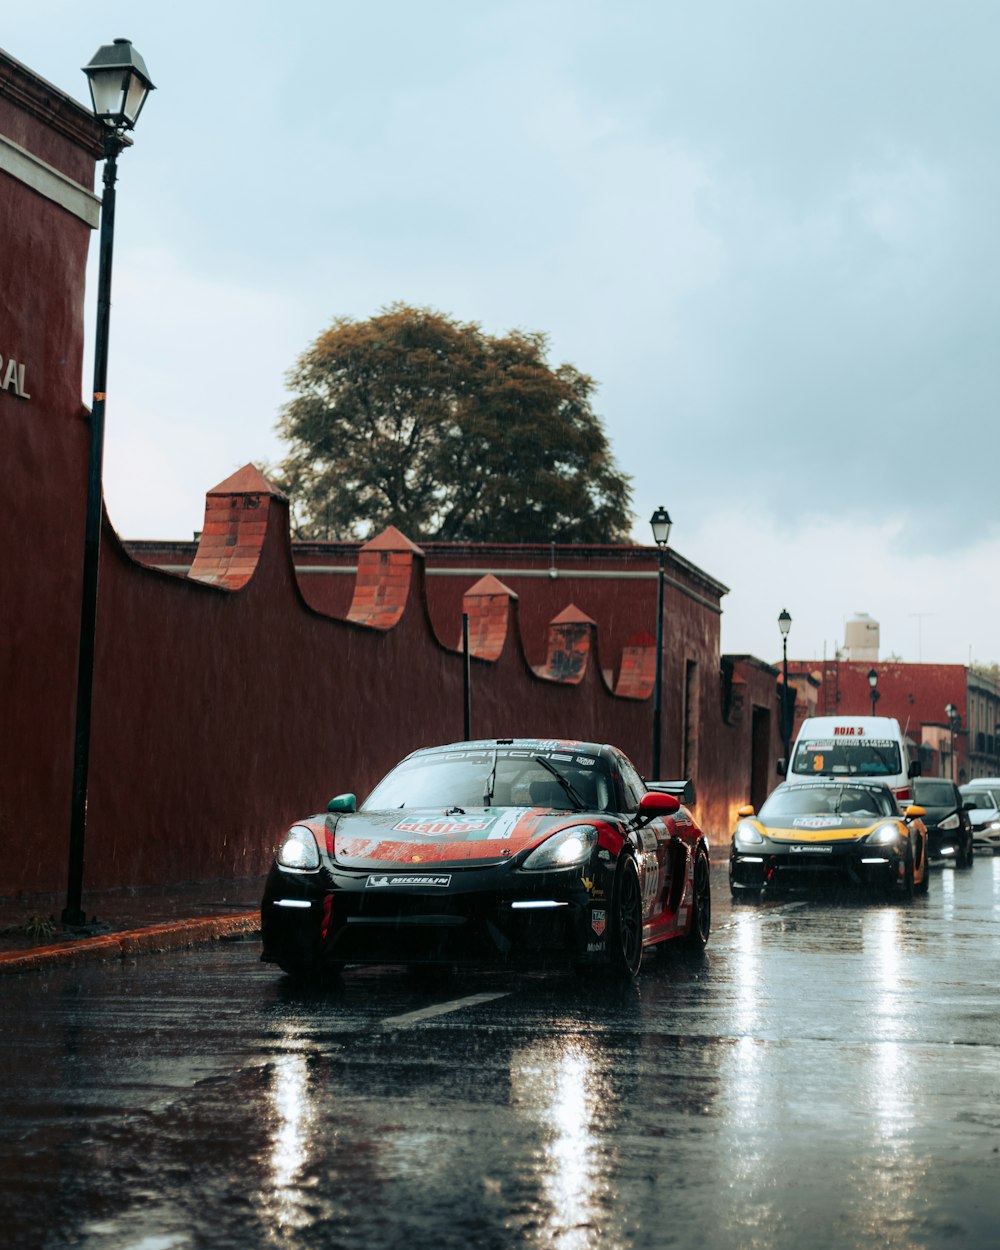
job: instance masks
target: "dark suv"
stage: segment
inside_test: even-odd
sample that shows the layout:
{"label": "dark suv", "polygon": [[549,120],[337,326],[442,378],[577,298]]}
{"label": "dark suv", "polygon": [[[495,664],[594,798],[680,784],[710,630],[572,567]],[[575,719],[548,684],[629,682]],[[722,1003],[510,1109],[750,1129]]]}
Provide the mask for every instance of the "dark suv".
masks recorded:
{"label": "dark suv", "polygon": [[965,801],[954,783],[947,778],[914,778],[912,784],[913,802],[925,809],[924,823],[927,827],[929,856],[932,861],[953,861],[955,868],[967,868],[973,865],[973,832]]}

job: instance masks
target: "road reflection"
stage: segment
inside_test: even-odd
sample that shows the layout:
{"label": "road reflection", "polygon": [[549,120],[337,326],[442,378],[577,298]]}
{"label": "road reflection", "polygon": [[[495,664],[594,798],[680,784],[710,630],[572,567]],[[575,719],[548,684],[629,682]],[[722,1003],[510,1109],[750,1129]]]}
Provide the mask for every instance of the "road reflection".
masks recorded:
{"label": "road reflection", "polygon": [[280,1228],[300,1228],[308,1222],[302,1207],[301,1175],[307,1157],[311,1123],[315,1115],[308,1089],[308,1061],[304,1055],[293,1054],[280,1057],[274,1065],[269,1093],[273,1109],[275,1126],[270,1141],[270,1160],[273,1188],[272,1218]]}
{"label": "road reflection", "polygon": [[511,1098],[542,1130],[546,1140],[539,1160],[538,1180],[542,1203],[547,1213],[537,1235],[540,1244],[557,1246],[561,1250],[584,1250],[607,1241],[599,1236],[599,1208],[607,1187],[602,1182],[602,1153],[594,1119],[601,1102],[613,1098],[613,1089],[607,1073],[601,1073],[599,1048],[578,1039],[555,1039],[530,1045],[514,1053],[511,1062]]}

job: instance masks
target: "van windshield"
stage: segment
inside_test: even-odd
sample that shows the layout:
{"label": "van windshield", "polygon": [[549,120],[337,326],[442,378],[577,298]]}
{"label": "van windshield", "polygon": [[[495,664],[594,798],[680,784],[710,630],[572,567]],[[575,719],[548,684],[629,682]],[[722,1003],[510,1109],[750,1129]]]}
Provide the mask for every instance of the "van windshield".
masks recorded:
{"label": "van windshield", "polygon": [[899,744],[889,739],[860,738],[818,739],[799,741],[791,770],[796,774],[821,775],[899,776],[902,772]]}

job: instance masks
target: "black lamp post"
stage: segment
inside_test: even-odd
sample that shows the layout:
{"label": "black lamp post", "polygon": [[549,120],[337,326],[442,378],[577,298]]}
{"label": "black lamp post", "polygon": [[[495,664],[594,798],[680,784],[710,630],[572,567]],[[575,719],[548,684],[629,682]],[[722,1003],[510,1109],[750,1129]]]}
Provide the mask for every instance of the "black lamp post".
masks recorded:
{"label": "black lamp post", "polygon": [[867,678],[870,689],[871,705],[871,714],[874,718],[876,714],[876,705],[879,700],[880,695],[877,689],[878,679],[878,673],[873,667],[868,673]]}
{"label": "black lamp post", "polygon": [[789,696],[787,645],[787,637],[791,627],[792,619],[786,608],[778,616],[778,626],[782,636],[783,654],[782,724],[782,735],[786,768],[790,766],[790,733],[791,729],[789,713]]}
{"label": "black lamp post", "polygon": [[86,918],[81,906],[86,830],[92,701],[103,490],[103,452],[117,161],[119,153],[132,142],[125,133],[133,128],[149,92],[154,89],[142,58],[127,39],[118,39],[100,48],[83,71],[87,75],[95,114],[103,122],[105,162],[99,252],[98,301],[95,346],[93,403],[91,410],[77,696],[67,898],[61,921],[71,925],[82,925]]}
{"label": "black lamp post", "polygon": [[656,651],[653,713],[651,780],[660,780],[662,701],[663,620],[664,576],[664,558],[672,523],[668,512],[661,505],[653,514],[650,521],[655,542],[658,548]]}

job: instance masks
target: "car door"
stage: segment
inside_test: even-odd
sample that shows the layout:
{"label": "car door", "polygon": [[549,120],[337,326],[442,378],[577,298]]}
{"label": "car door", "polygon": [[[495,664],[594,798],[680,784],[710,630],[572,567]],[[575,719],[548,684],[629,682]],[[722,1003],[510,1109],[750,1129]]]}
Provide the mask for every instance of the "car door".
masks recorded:
{"label": "car door", "polygon": [[[683,847],[673,835],[672,818],[656,818],[634,831],[642,861],[641,881],[643,892],[644,937],[648,942],[654,940],[675,924],[676,907],[675,892],[682,893],[685,862]],[[624,756],[619,759],[619,771],[630,814],[634,816],[646,788],[634,767]],[[675,882],[681,887],[680,891],[672,890]]]}

